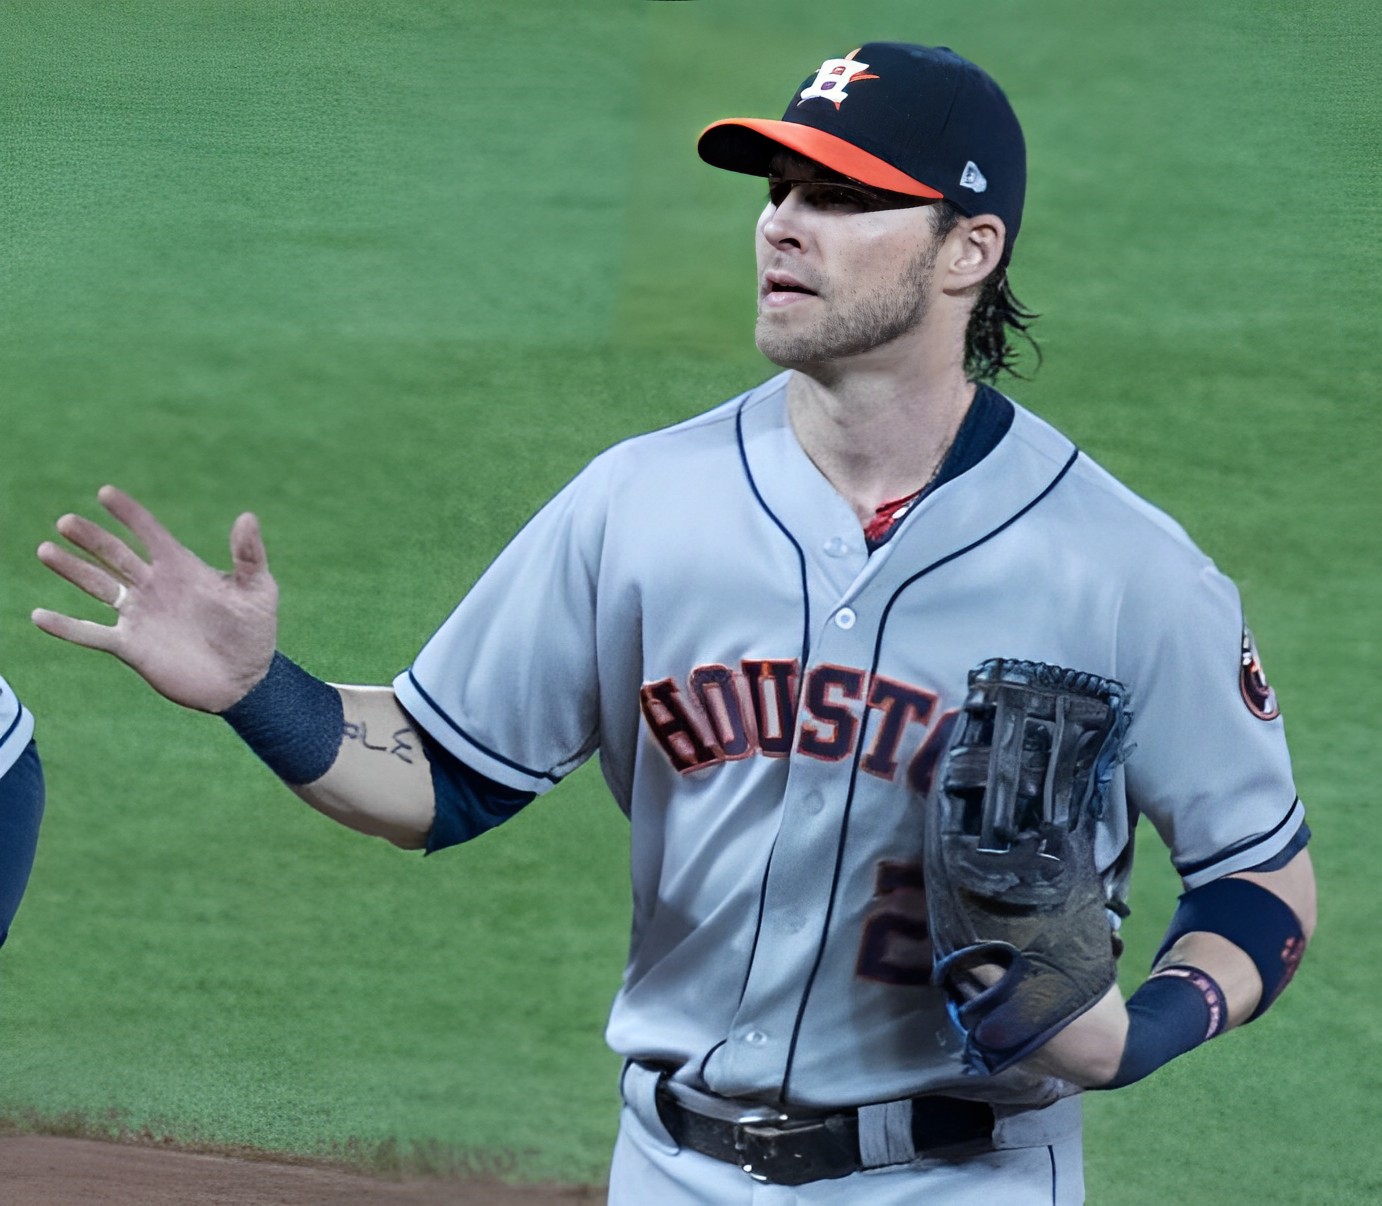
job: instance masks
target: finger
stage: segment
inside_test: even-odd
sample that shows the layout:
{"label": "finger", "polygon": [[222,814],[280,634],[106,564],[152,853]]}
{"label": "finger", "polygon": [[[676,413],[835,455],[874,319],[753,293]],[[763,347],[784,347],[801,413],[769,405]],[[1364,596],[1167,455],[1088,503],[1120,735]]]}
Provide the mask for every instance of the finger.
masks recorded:
{"label": "finger", "polygon": [[131,496],[113,485],[108,484],[101,487],[97,494],[98,500],[108,512],[138,536],[152,556],[163,549],[181,545],[151,512]]}
{"label": "finger", "polygon": [[61,535],[79,548],[95,557],[118,576],[131,583],[142,581],[148,568],[147,564],[119,538],[93,522],[75,514],[67,514],[58,519],[56,526]]}
{"label": "finger", "polygon": [[258,520],[253,513],[244,513],[237,518],[231,530],[230,545],[233,563],[233,575],[237,583],[244,585],[249,583],[260,574],[267,572],[267,557]]}
{"label": "finger", "polygon": [[60,576],[97,600],[114,606],[124,585],[108,571],[81,558],[53,543],[45,541],[38,547],[38,556],[41,562]]}
{"label": "finger", "polygon": [[36,609],[31,614],[32,621],[37,627],[51,635],[78,645],[114,653],[118,642],[114,627],[77,619],[45,609]]}

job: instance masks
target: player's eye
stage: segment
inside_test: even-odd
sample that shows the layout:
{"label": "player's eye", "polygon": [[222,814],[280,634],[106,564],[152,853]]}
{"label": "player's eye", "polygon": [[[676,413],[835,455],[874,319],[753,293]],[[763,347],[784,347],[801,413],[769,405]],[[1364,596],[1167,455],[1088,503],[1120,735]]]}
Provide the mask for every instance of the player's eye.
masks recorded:
{"label": "player's eye", "polygon": [[836,182],[769,178],[769,201],[775,206],[781,206],[795,190],[801,201],[810,208],[825,211],[863,212],[883,206],[884,202],[880,196],[860,187]]}
{"label": "player's eye", "polygon": [[830,183],[816,183],[806,187],[804,194],[805,201],[814,208],[833,211],[844,210],[855,212],[863,212],[879,207],[878,203],[881,199],[865,190],[846,185]]}
{"label": "player's eye", "polygon": [[851,214],[928,204],[927,199],[877,191],[853,184],[836,181],[808,180],[769,177],[768,195],[771,205],[781,206],[794,191],[802,203],[808,207],[822,212]]}
{"label": "player's eye", "polygon": [[768,197],[769,203],[776,207],[782,205],[798,182],[784,179],[770,177],[768,181]]}

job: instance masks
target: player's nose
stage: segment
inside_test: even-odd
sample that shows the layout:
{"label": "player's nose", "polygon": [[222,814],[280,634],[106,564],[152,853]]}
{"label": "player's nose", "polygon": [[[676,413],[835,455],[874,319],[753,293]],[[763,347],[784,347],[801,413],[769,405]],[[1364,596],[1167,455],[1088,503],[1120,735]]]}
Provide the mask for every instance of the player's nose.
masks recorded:
{"label": "player's nose", "polygon": [[797,191],[792,189],[780,204],[775,205],[770,201],[764,210],[759,223],[759,235],[775,247],[789,246],[804,247],[806,240],[803,203],[797,198]]}

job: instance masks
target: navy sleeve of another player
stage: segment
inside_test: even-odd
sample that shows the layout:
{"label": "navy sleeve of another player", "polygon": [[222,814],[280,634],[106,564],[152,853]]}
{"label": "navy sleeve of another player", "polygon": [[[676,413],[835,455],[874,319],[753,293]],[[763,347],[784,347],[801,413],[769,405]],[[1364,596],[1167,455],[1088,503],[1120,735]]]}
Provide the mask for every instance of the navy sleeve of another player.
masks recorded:
{"label": "navy sleeve of another player", "polygon": [[423,852],[429,854],[470,840],[509,819],[535,798],[535,793],[507,787],[492,780],[468,766],[415,724],[429,762],[435,798],[435,817]]}
{"label": "navy sleeve of another player", "polygon": [[0,778],[0,946],[4,943],[27,883],[34,859],[40,824],[44,808],[44,783],[41,765],[35,744],[30,740],[24,750]]}

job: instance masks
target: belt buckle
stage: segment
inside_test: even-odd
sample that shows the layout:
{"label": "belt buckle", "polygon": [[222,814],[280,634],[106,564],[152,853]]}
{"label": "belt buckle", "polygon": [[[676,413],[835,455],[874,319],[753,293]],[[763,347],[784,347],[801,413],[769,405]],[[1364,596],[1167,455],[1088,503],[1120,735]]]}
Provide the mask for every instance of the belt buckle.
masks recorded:
{"label": "belt buckle", "polygon": [[782,1168],[775,1164],[781,1154],[777,1145],[783,1138],[807,1131],[823,1129],[820,1120],[798,1120],[794,1122],[789,1115],[774,1111],[769,1117],[742,1120],[736,1123],[734,1133],[734,1145],[739,1157],[739,1166],[744,1173],[757,1182],[784,1185],[794,1185],[817,1179],[813,1169],[802,1167]]}
{"label": "belt buckle", "polygon": [[[838,1139],[833,1139],[825,1115],[793,1113],[770,1104],[749,1104],[702,1091],[680,1082],[668,1079],[662,1082],[661,1089],[687,1110],[730,1125],[736,1165],[755,1182],[791,1186],[825,1178],[834,1178],[858,1169],[857,1150],[848,1164],[841,1162]],[[812,1132],[819,1133],[825,1146],[837,1150],[808,1153],[801,1149],[782,1151],[783,1141],[801,1138]]]}
{"label": "belt buckle", "polygon": [[684,1107],[702,1116],[728,1123],[733,1127],[732,1135],[739,1168],[756,1181],[768,1182],[770,1178],[755,1170],[756,1157],[751,1149],[751,1142],[769,1134],[763,1128],[788,1121],[789,1115],[770,1105],[746,1105],[739,1101],[702,1091],[680,1082],[665,1078],[659,1087]]}

